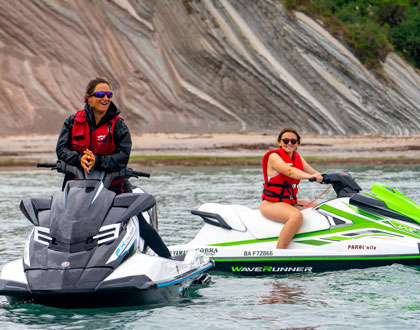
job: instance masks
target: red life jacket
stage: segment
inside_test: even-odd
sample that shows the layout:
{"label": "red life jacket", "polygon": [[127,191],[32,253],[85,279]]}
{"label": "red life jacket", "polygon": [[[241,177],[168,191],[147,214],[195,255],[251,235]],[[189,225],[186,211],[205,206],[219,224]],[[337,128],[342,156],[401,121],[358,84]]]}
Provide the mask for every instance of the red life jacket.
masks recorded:
{"label": "red life jacket", "polygon": [[90,133],[89,125],[86,118],[85,110],[81,110],[76,113],[73,124],[71,142],[71,150],[83,153],[86,149],[90,149],[94,153],[102,155],[109,155],[115,152],[116,148],[113,135],[115,124],[118,119],[123,119],[119,115],[115,116],[108,122],[98,127]]}
{"label": "red life jacket", "polygon": [[[98,127],[90,133],[89,125],[86,118],[85,110],[79,110],[75,116],[72,130],[71,145],[71,150],[83,153],[86,149],[90,149],[94,153],[102,155],[110,155],[115,152],[116,148],[113,134],[115,125],[118,119],[124,119],[118,115],[114,116],[111,120]],[[121,185],[121,193],[124,193],[124,179],[116,179],[111,182],[110,187],[113,187],[119,184]]]}
{"label": "red life jacket", "polygon": [[287,153],[282,148],[278,148],[267,152],[264,156],[262,164],[263,165],[264,187],[261,199],[276,202],[282,202],[294,205],[297,201],[297,194],[298,190],[297,186],[301,180],[294,179],[280,173],[268,179],[267,171],[268,159],[272,153],[278,153],[285,163],[293,167],[303,170],[302,160],[299,154],[295,151],[291,159]]}

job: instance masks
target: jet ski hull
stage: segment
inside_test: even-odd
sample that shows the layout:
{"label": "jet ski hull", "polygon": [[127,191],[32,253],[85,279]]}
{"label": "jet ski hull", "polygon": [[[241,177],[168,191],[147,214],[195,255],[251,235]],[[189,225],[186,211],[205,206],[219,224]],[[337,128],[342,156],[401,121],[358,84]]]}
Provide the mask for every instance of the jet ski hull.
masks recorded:
{"label": "jet ski hull", "polygon": [[[221,247],[194,247],[186,245],[170,246],[171,253],[175,255],[190,249],[196,249],[205,253],[215,262],[215,267],[211,270],[243,275],[248,275],[252,276],[259,275],[323,272],[345,270],[358,268],[360,269],[372,267],[377,267],[390,265],[396,263],[409,266],[420,266],[420,243],[412,246],[412,253],[402,254],[339,254],[341,255],[326,252],[317,254],[312,251],[301,251],[282,254],[282,250],[270,249],[260,249],[256,250],[248,248],[238,250],[228,249]],[[371,247],[377,246],[376,243],[370,243]],[[368,246],[361,243],[360,248],[366,247]]]}
{"label": "jet ski hull", "polygon": [[275,274],[298,273],[324,272],[331,271],[347,270],[356,268],[360,269],[372,267],[377,267],[390,265],[395,263],[412,266],[420,265],[420,255],[412,255],[410,256],[402,256],[385,258],[380,256],[362,257],[332,257],[325,256],[321,258],[287,258],[241,259],[237,260],[233,259],[220,259],[214,258],[216,265],[214,270],[244,275],[266,275]]}
{"label": "jet ski hull", "polygon": [[18,294],[15,292],[8,293],[7,291],[3,291],[11,305],[26,303],[31,303],[60,308],[93,308],[116,307],[150,305],[161,304],[175,299],[180,296],[179,291],[182,284],[175,286],[160,288],[155,287],[145,290],[111,290],[102,292],[84,293],[74,293],[62,294],[58,293],[44,294],[33,294],[27,293]]}
{"label": "jet ski hull", "polygon": [[[5,296],[10,304],[32,303],[61,308],[90,308],[113,307],[148,305],[162,304],[169,301],[173,301],[185,295],[193,284],[207,284],[209,277],[205,272],[213,266],[213,262],[202,263],[200,266],[186,270],[187,265],[181,261],[169,260],[162,263],[175,263],[174,268],[180,271],[174,277],[163,279],[153,280],[148,276],[143,274],[112,279],[103,282],[97,287],[83,290],[75,288],[69,289],[58,289],[32,290],[27,282],[21,282],[10,279],[3,279],[10,276],[2,274],[2,279],[0,279],[0,294]],[[22,260],[16,260],[6,265],[10,268],[15,266],[15,271],[20,271],[18,268]],[[6,272],[14,271],[6,268]],[[144,256],[138,256],[144,260]],[[145,256],[151,258],[157,258],[155,257]]]}

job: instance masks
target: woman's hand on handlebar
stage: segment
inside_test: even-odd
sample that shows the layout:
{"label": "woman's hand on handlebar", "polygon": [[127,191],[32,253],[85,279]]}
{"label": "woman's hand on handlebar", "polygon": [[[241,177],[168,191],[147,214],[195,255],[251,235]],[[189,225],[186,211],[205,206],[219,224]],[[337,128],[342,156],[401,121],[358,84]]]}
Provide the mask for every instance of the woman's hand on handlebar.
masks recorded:
{"label": "woman's hand on handlebar", "polygon": [[310,175],[312,176],[308,179],[310,182],[314,182],[315,181],[319,183],[322,183],[323,179],[323,177],[321,173],[317,173],[317,174]]}
{"label": "woman's hand on handlebar", "polygon": [[88,149],[87,148],[84,152],[84,154],[81,159],[81,165],[84,170],[85,170],[88,174],[93,167],[94,167],[96,159],[95,158],[95,154],[94,156],[93,152]]}

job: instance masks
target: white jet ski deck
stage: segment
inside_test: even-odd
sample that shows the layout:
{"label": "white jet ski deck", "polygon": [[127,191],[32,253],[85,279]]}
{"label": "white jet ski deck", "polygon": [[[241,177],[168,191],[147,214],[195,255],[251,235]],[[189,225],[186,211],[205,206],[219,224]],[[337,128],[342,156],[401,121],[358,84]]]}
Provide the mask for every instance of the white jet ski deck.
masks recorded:
{"label": "white jet ski deck", "polygon": [[0,295],[5,295],[11,304],[27,302],[65,308],[106,307],[159,304],[167,302],[185,294],[193,284],[208,283],[209,277],[205,272],[213,266],[213,262],[206,256],[197,251],[190,251],[184,255],[170,259],[159,257],[147,246],[140,235],[139,219],[140,215],[153,227],[157,228],[157,217],[154,198],[139,188],[134,189],[133,193],[117,194],[107,189],[111,181],[117,178],[148,176],[148,174],[127,169],[112,173],[100,171],[92,171],[88,174],[77,168],[59,161],[55,164],[46,164],[59,172],[72,175],[79,180],[68,181],[64,189],[51,197],[36,197],[23,199],[20,206],[22,212],[34,226],[27,240],[22,258],[8,263],[3,267],[0,278]]}
{"label": "white jet ski deck", "polygon": [[304,222],[287,249],[276,249],[277,240],[283,224],[264,218],[259,211],[238,205],[224,205],[213,203],[205,203],[192,212],[202,218],[205,224],[193,240],[187,244],[173,246],[169,249],[174,256],[190,250],[198,250],[210,256],[215,262],[215,270],[246,275],[262,275],[288,273],[319,272],[389,265],[395,263],[407,265],[420,265],[420,206],[391,187],[378,184],[372,186],[371,191],[363,193],[355,181],[345,172],[324,174],[324,182],[332,184],[337,194],[337,198],[323,203],[313,208],[303,210]]}

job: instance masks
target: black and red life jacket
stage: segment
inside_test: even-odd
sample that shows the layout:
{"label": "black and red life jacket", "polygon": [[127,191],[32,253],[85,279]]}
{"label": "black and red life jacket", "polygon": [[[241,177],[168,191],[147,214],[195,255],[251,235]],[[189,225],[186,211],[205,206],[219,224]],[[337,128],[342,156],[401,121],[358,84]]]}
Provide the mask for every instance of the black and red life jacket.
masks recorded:
{"label": "black and red life jacket", "polygon": [[297,186],[301,180],[294,179],[280,173],[268,179],[267,168],[269,156],[273,153],[278,153],[285,163],[300,170],[303,170],[302,160],[299,154],[295,151],[291,159],[287,153],[281,148],[270,150],[264,155],[262,163],[263,167],[264,183],[264,187],[261,199],[276,202],[282,202],[294,205],[297,201],[297,194],[298,190]]}
{"label": "black and red life jacket", "polygon": [[102,155],[109,155],[114,153],[116,149],[113,134],[115,125],[118,119],[124,119],[118,115],[114,116],[111,120],[98,127],[90,133],[89,125],[86,117],[85,110],[79,110],[75,116],[72,130],[71,145],[71,150],[83,153],[86,149],[90,149],[94,153]]}
{"label": "black and red life jacket", "polygon": [[[118,119],[124,119],[118,115],[114,116],[111,120],[103,124],[90,132],[89,124],[87,120],[85,110],[82,109],[77,112],[75,116],[72,130],[71,143],[71,149],[82,153],[87,149],[91,150],[94,154],[105,155],[110,155],[114,153],[116,149],[114,141],[114,128]],[[116,179],[111,182],[110,187],[119,190],[122,194],[126,189],[123,179]],[[119,185],[117,189],[117,185]]]}

